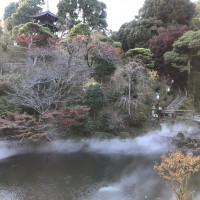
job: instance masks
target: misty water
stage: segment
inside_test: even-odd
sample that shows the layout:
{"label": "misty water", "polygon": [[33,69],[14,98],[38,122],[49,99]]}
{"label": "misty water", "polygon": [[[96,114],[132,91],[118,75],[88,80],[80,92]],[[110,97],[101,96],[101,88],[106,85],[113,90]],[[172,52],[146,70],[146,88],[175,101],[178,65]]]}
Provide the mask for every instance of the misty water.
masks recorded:
{"label": "misty water", "polygon": [[[0,199],[5,200],[27,200],[31,199],[36,200],[147,200],[172,200],[173,198],[170,190],[165,182],[163,182],[153,169],[155,161],[159,161],[160,156],[172,148],[171,139],[179,131],[184,131],[186,135],[199,132],[197,127],[184,124],[177,124],[169,126],[163,123],[161,130],[151,131],[135,139],[123,139],[101,140],[96,139],[78,140],[59,140],[48,143],[27,143],[25,144],[13,142],[0,142]],[[191,186],[191,190],[195,190],[195,200],[200,200],[200,173],[192,177]]]}

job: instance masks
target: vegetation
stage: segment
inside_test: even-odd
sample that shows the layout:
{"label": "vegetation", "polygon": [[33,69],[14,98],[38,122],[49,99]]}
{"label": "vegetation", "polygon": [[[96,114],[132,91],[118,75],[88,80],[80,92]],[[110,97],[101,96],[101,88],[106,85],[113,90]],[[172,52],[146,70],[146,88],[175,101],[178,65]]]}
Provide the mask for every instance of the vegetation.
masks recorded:
{"label": "vegetation", "polygon": [[22,24],[24,24],[31,21],[31,16],[38,13],[42,11],[42,5],[44,4],[44,0],[33,0],[35,1],[29,0],[21,0],[20,2],[16,3],[10,3],[5,9],[4,18],[6,26],[8,31],[12,30],[13,27]]}
{"label": "vegetation", "polygon": [[93,111],[95,113],[100,110],[102,110],[103,106],[107,103],[107,100],[105,95],[102,89],[99,84],[95,84],[97,85],[91,85],[87,88],[83,97],[83,103],[90,107],[91,111]]}
{"label": "vegetation", "polygon": [[179,152],[172,152],[167,156],[165,155],[161,156],[161,164],[156,163],[154,167],[154,168],[160,177],[167,182],[173,193],[176,200],[192,200],[193,196],[193,192],[189,192],[188,188],[189,186],[189,182],[192,174],[197,173],[200,167],[200,156],[195,156],[190,152],[188,152],[185,156],[183,153]]}
{"label": "vegetation", "polygon": [[152,18],[156,18],[154,19],[160,20],[165,24],[172,23],[176,24],[189,25],[192,18],[194,14],[195,8],[195,7],[194,3],[190,2],[190,0],[171,0],[167,1],[153,0],[145,0],[143,7],[140,10],[140,14],[142,17],[143,18],[147,19],[151,17]]}
{"label": "vegetation", "polygon": [[[30,16],[40,12],[43,1],[21,0],[17,3],[10,3],[5,10],[4,17],[7,29],[11,32],[0,30],[0,74],[2,82],[0,86],[0,95],[8,95],[14,103],[29,115],[42,119],[47,114],[60,112],[60,116],[67,116],[70,112],[75,118],[78,111],[75,107],[82,108],[89,108],[85,119],[72,128],[78,130],[79,125],[89,136],[95,133],[111,133],[115,136],[124,137],[129,134],[131,128],[145,126],[151,117],[151,106],[155,105],[158,113],[158,108],[167,106],[173,99],[173,92],[167,92],[165,88],[171,86],[171,91],[176,91],[179,87],[189,95],[191,100],[189,106],[198,110],[199,104],[199,66],[199,33],[198,28],[199,2],[195,4],[187,0],[171,0],[167,3],[163,1],[153,0],[146,0],[138,15],[130,22],[123,24],[117,33],[113,31],[112,35],[106,33],[106,4],[97,0],[61,0],[58,5],[58,19],[57,28],[63,33],[60,38],[56,38],[50,30],[36,23],[30,22]],[[156,100],[156,93],[160,93],[160,99]],[[61,108],[66,108],[65,113],[61,113]],[[67,129],[72,130],[70,126],[66,125]],[[75,119],[71,117],[69,121]],[[122,136],[118,133],[122,131]],[[162,10],[165,16],[160,12]]]}
{"label": "vegetation", "polygon": [[65,27],[65,30],[70,30],[76,25],[80,23],[84,23],[88,24],[90,28],[95,29],[99,29],[101,30],[106,28],[107,26],[106,17],[107,15],[105,10],[106,8],[106,4],[97,0],[91,0],[87,1],[83,0],[61,0],[58,5],[58,15],[60,19],[60,23]]}

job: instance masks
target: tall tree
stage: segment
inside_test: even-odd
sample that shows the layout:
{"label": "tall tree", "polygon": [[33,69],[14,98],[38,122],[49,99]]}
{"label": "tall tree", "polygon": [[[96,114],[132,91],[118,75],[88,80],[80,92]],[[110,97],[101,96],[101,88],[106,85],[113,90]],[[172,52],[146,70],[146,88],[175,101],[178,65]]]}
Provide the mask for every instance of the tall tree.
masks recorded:
{"label": "tall tree", "polygon": [[190,22],[195,12],[195,4],[193,3],[189,0],[145,0],[143,7],[140,10],[140,15],[143,16],[141,17],[146,19],[152,17],[153,17],[159,20],[162,20],[165,24],[168,23],[172,23],[185,25],[189,25]]}
{"label": "tall tree", "polygon": [[[190,73],[192,66],[192,61],[194,64],[195,59],[198,59],[200,56],[199,52],[200,40],[200,31],[194,32],[196,31],[188,31],[181,37],[176,41],[174,42],[173,47],[173,51],[166,52],[164,55],[165,62],[173,64],[172,65],[172,66],[177,68],[180,69],[181,72],[188,71],[188,73]],[[197,64],[197,69],[195,70],[199,70],[199,69]],[[193,65],[193,69],[195,66],[196,65]]]}
{"label": "tall tree", "polygon": [[106,4],[97,0],[61,0],[58,4],[58,15],[62,24],[66,24],[66,20],[68,24],[67,27],[69,30],[79,23],[86,23],[93,29],[99,29],[101,30],[106,28],[107,26],[106,18],[107,14],[105,10],[106,8]]}
{"label": "tall tree", "polygon": [[[144,104],[146,97],[151,95],[152,91],[150,87],[151,84],[148,78],[147,72],[146,68],[142,66],[142,64],[135,60],[132,60],[125,65],[121,67],[116,70],[114,75],[113,75],[112,79],[117,87],[118,91],[122,94],[123,94],[118,100],[116,103],[117,106],[122,107],[127,109],[129,116],[131,113],[132,108],[136,108],[140,105]],[[152,100],[152,95],[151,98]]]}
{"label": "tall tree", "polygon": [[[13,27],[22,24],[24,24],[31,21],[31,17],[30,16],[40,12],[41,10],[42,12],[42,7],[40,7],[44,4],[44,0],[20,0],[18,4],[16,4],[17,6],[16,10],[12,13],[10,17],[9,17],[5,20],[7,28],[9,31],[12,30]],[[14,9],[12,10],[14,11]]]}
{"label": "tall tree", "polygon": [[191,23],[192,27],[194,27],[200,29],[200,0],[198,0],[195,5],[196,5],[196,7],[195,12],[196,10],[195,15],[192,19]]}
{"label": "tall tree", "polygon": [[175,25],[171,25],[166,28],[164,27],[160,27],[158,30],[158,35],[155,36],[151,38],[149,42],[150,44],[149,46],[151,50],[154,55],[155,64],[157,69],[160,72],[169,74],[169,71],[173,73],[171,74],[174,74],[174,68],[164,66],[164,60],[163,56],[165,52],[170,51],[173,49],[173,43],[186,32],[189,30],[189,27],[185,25],[173,26]]}
{"label": "tall tree", "polygon": [[148,19],[144,19],[134,20],[128,23],[122,25],[118,32],[118,38],[119,40],[122,44],[123,49],[126,50],[136,48],[148,48],[149,46],[149,39],[153,37],[153,36],[157,34],[157,29],[164,24],[162,22],[161,20],[155,20],[154,18],[150,18]]}
{"label": "tall tree", "polygon": [[9,17],[14,13],[16,12],[18,5],[19,4],[15,2],[11,2],[8,6],[5,7],[4,14],[4,20],[5,20]]}

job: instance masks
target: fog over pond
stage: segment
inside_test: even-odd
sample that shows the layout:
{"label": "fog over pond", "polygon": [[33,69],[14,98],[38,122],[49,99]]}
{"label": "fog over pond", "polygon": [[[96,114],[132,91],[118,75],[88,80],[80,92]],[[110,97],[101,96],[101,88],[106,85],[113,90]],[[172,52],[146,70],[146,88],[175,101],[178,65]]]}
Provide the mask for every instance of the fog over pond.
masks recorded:
{"label": "fog over pond", "polygon": [[[23,144],[14,142],[0,142],[0,199],[9,200],[25,200],[29,199],[48,200],[58,200],[62,199],[73,200],[128,200],[133,199],[138,200],[142,200],[146,199],[151,200],[162,200],[173,199],[167,184],[162,181],[153,169],[154,163],[159,160],[159,157],[173,147],[171,144],[171,138],[176,135],[178,131],[182,131],[187,135],[198,133],[198,128],[192,125],[178,123],[170,126],[163,124],[160,130],[151,131],[135,139],[117,139],[105,140],[93,139],[71,140],[59,140],[48,143],[40,143],[36,144],[30,143]],[[199,199],[200,192],[198,193],[200,185],[198,180],[199,175],[192,178],[191,189],[196,190],[196,195],[195,200]]]}

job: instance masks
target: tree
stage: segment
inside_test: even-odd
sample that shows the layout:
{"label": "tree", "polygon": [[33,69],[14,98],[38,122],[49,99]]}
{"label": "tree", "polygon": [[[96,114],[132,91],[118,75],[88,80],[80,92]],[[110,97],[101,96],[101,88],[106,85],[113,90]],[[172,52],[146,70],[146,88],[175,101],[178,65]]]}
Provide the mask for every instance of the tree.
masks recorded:
{"label": "tree", "polygon": [[83,97],[83,103],[90,107],[91,111],[95,114],[97,111],[102,110],[103,106],[107,103],[107,100],[103,90],[100,86],[101,85],[97,84],[95,85],[91,85],[87,88]]}
{"label": "tree", "polygon": [[150,18],[154,18],[158,20],[162,20],[164,24],[176,24],[189,25],[192,18],[195,12],[195,4],[191,2],[189,1],[191,0],[167,0],[169,1],[163,0],[145,0],[143,7],[140,10],[140,14],[142,18],[146,19]]}
{"label": "tree", "polygon": [[[27,62],[27,66],[23,69],[23,73],[19,76],[14,77],[10,84],[11,90],[10,94],[16,101],[20,106],[25,106],[31,108],[37,112],[42,115],[48,111],[52,106],[60,102],[72,102],[74,97],[75,99],[74,89],[82,85],[83,81],[88,77],[88,72],[86,64],[84,60],[77,56],[75,56],[79,54],[73,54],[73,58],[66,52],[57,50],[57,51],[38,49],[38,55],[37,61],[34,66],[32,64],[35,59],[30,59],[30,53],[25,62]],[[73,64],[73,60],[79,60],[74,63]]]}
{"label": "tree", "polygon": [[10,18],[12,14],[16,12],[18,5],[18,3],[16,2],[12,2],[7,6],[5,7],[4,14],[4,20],[6,20],[9,16]]}
{"label": "tree", "polygon": [[157,65],[163,65],[163,57],[164,53],[173,49],[173,43],[186,32],[189,30],[189,27],[185,26],[177,26],[171,25],[167,27],[168,28],[162,27],[158,28],[158,35],[151,38],[149,42],[150,43],[149,47],[154,55],[155,60]]}
{"label": "tree", "polygon": [[192,66],[192,61],[196,59],[200,56],[199,54],[200,38],[200,31],[188,31],[181,37],[176,41],[173,44],[173,51],[166,52],[164,55],[165,62],[167,63],[171,63],[172,66],[179,69],[181,72],[188,71],[188,73],[190,73]]}
{"label": "tree", "polygon": [[[28,46],[29,50],[32,46],[32,45],[39,46],[46,46],[48,43],[48,38],[53,38],[54,36],[52,32],[47,27],[43,27],[43,26],[36,23],[30,22],[27,23],[16,27],[15,27],[13,31],[13,35],[17,34],[16,39],[17,42],[23,46]],[[23,39],[25,42],[25,44],[23,43],[22,42]]]}
{"label": "tree", "polygon": [[40,12],[41,10],[42,12],[42,7],[40,7],[44,4],[44,0],[20,0],[19,3],[15,4],[16,8],[17,9],[12,9],[10,13],[13,12],[10,17],[9,15],[10,14],[6,12],[8,17],[5,19],[5,23],[8,30],[8,31],[12,30],[13,27],[22,24],[24,24],[31,21],[31,16]]}
{"label": "tree", "polygon": [[77,35],[82,35],[87,36],[85,37],[89,39],[91,35],[91,33],[90,28],[88,24],[79,24],[75,26],[70,30],[69,37],[71,39],[75,37],[77,37]]}
{"label": "tree", "polygon": [[122,44],[122,47],[124,51],[127,51],[128,49],[139,48],[148,48],[149,46],[149,39],[153,37],[153,36],[157,34],[157,29],[163,24],[161,20],[156,20],[153,18],[147,18],[149,19],[144,19],[134,20],[128,23],[123,24],[120,28],[117,35],[119,40]]}
{"label": "tree", "polygon": [[129,59],[141,60],[144,66],[148,68],[149,66],[150,68],[154,67],[154,64],[153,55],[150,50],[151,49],[140,48],[137,48],[133,49],[129,49],[125,54],[126,58]]}
{"label": "tree", "polygon": [[96,33],[91,35],[91,38],[88,38],[84,35],[78,35],[72,39],[73,40],[68,39],[61,41],[62,44],[70,54],[74,52],[74,49],[78,48],[81,49],[81,54],[85,59],[87,62],[88,66],[91,70],[95,63],[95,59],[101,59],[105,61],[110,63],[114,63],[122,58],[122,54],[121,50],[117,48],[113,48],[113,47],[110,43],[106,42],[102,42],[97,38],[101,35],[98,33]]}
{"label": "tree", "polygon": [[196,8],[195,6],[195,12],[196,10],[194,17],[193,17],[191,22],[191,26],[195,28],[200,29],[200,0],[198,0],[195,4]]}
{"label": "tree", "polygon": [[103,58],[97,56],[95,59],[94,70],[94,75],[95,75],[100,78],[102,79],[103,77],[107,75],[111,75],[116,70],[116,66],[114,62],[111,60],[110,60]]}
{"label": "tree", "polygon": [[188,189],[189,185],[189,181],[191,177],[191,175],[199,171],[200,165],[200,156],[195,156],[190,152],[189,151],[186,155],[182,154],[179,150],[179,152],[174,152],[170,153],[167,157],[166,155],[161,156],[161,164],[156,163],[154,167],[154,168],[160,177],[167,182],[173,193],[176,200],[191,200],[193,195],[193,192],[189,192]]}
{"label": "tree", "polygon": [[66,24],[65,20],[66,18],[68,22],[67,29],[69,30],[79,23],[86,23],[88,24],[90,28],[95,29],[103,30],[107,27],[106,16],[107,15],[105,10],[106,8],[106,4],[97,0],[61,0],[58,5],[58,16],[60,19],[61,24]]}
{"label": "tree", "polygon": [[149,86],[151,85],[148,79],[147,71],[145,67],[143,67],[141,63],[136,60],[132,60],[125,65],[117,69],[115,73],[112,78],[116,86],[118,91],[122,94],[121,96],[115,104],[119,106],[127,109],[129,116],[131,113],[131,109],[132,107],[136,108],[140,105],[145,101],[146,97],[145,95],[150,95],[151,91],[150,87]]}

